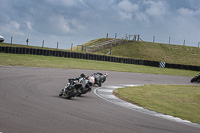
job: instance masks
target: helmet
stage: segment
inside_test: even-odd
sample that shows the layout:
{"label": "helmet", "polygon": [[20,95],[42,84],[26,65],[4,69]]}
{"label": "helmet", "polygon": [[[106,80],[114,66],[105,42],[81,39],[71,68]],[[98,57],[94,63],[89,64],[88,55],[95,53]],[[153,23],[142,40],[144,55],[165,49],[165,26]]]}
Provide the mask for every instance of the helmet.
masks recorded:
{"label": "helmet", "polygon": [[106,77],[109,75],[106,73],[103,75]]}
{"label": "helmet", "polygon": [[85,78],[86,76],[86,75],[82,73],[80,76],[80,77]]}

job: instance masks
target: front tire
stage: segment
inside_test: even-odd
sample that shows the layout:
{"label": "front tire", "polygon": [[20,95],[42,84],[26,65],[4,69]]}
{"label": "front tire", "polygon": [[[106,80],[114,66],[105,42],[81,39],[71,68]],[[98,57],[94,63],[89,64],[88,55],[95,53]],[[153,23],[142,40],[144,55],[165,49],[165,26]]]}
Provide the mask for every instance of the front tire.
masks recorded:
{"label": "front tire", "polygon": [[191,84],[192,83],[196,81],[196,78],[192,78],[191,80]]}
{"label": "front tire", "polygon": [[71,99],[72,97],[76,96],[77,92],[77,90],[75,89],[70,89],[70,91],[68,87],[65,92],[62,93],[62,96],[67,99]]}
{"label": "front tire", "polygon": [[62,90],[59,94],[60,97],[64,96],[63,95],[63,88]]}
{"label": "front tire", "polygon": [[99,83],[97,84],[100,88],[102,85],[102,84],[99,80]]}

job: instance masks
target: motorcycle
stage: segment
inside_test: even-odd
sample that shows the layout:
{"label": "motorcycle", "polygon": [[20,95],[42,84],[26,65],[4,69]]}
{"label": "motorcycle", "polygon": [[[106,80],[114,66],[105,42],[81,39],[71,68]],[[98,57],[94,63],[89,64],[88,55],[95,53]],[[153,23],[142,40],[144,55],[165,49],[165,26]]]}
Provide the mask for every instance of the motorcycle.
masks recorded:
{"label": "motorcycle", "polygon": [[94,84],[94,77],[93,76],[89,76],[87,77],[83,74],[82,73],[79,79],[79,81],[82,85],[81,89],[80,90],[77,95],[77,96],[81,96],[82,94],[86,94],[87,92],[91,92],[92,88]]}
{"label": "motorcycle", "polygon": [[82,87],[82,84],[78,81],[77,77],[76,79],[68,79],[69,82],[68,82],[59,94],[60,97],[65,97],[63,98],[71,99],[71,98],[76,96]]}
{"label": "motorcycle", "polygon": [[200,83],[200,73],[198,74],[193,78],[191,79],[191,83],[195,82]]}
{"label": "motorcycle", "polygon": [[98,72],[99,73],[93,73],[92,76],[94,76],[95,80],[94,84],[97,84],[100,88],[101,86],[103,85],[101,84],[105,82],[107,77],[108,77],[108,74],[107,73],[103,74]]}
{"label": "motorcycle", "polygon": [[68,79],[68,82],[59,94],[60,97],[65,97],[63,98],[71,99],[73,97],[77,96],[81,96],[82,94],[86,94],[86,93],[91,91],[93,86],[95,85],[93,84],[98,84],[96,85],[100,86],[106,81],[106,77],[108,76],[107,72],[106,74],[99,73],[95,73],[87,77],[83,74],[81,74],[79,78],[72,79]]}

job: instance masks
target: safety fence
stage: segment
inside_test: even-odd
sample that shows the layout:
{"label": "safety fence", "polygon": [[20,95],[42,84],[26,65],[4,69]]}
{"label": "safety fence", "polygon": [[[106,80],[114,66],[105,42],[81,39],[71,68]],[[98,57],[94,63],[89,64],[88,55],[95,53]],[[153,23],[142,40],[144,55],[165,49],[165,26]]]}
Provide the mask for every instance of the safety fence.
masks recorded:
{"label": "safety fence", "polygon": [[[91,60],[104,61],[120,63],[130,64],[143,65],[147,66],[160,67],[162,62],[154,61],[143,60],[128,58],[124,58],[111,56],[103,55],[99,55],[88,53],[81,53],[64,51],[54,50],[39,49],[33,48],[16,47],[12,47],[0,46],[0,53],[5,53],[24,54],[39,55],[50,56],[63,57],[70,58],[74,58]],[[200,66],[196,66],[186,65],[175,64],[165,63],[164,68],[168,68],[183,69],[189,70],[200,71]],[[163,68],[163,65],[162,66]]]}

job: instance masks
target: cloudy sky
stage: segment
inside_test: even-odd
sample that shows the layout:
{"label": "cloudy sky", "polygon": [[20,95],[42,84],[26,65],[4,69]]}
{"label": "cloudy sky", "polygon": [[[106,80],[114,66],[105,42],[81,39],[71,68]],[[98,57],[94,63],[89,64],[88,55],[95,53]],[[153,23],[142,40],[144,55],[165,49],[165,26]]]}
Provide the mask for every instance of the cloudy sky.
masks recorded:
{"label": "cloudy sky", "polygon": [[71,42],[75,45],[79,45],[94,39],[105,37],[108,32],[109,36],[114,38],[116,32],[118,38],[128,35],[140,34],[141,38],[145,41],[152,41],[154,36],[156,37],[155,42],[168,43],[169,41],[169,36],[171,39],[171,43],[183,45],[184,39],[186,40],[186,45],[191,46],[197,46],[198,42],[200,42],[200,0],[0,0],[0,35],[4,36],[6,42],[10,42],[12,35],[13,39],[13,43],[26,44],[26,39],[29,38],[29,45],[41,46],[44,39],[45,43],[45,46],[54,48],[59,41],[59,48],[65,49],[71,47]]}

